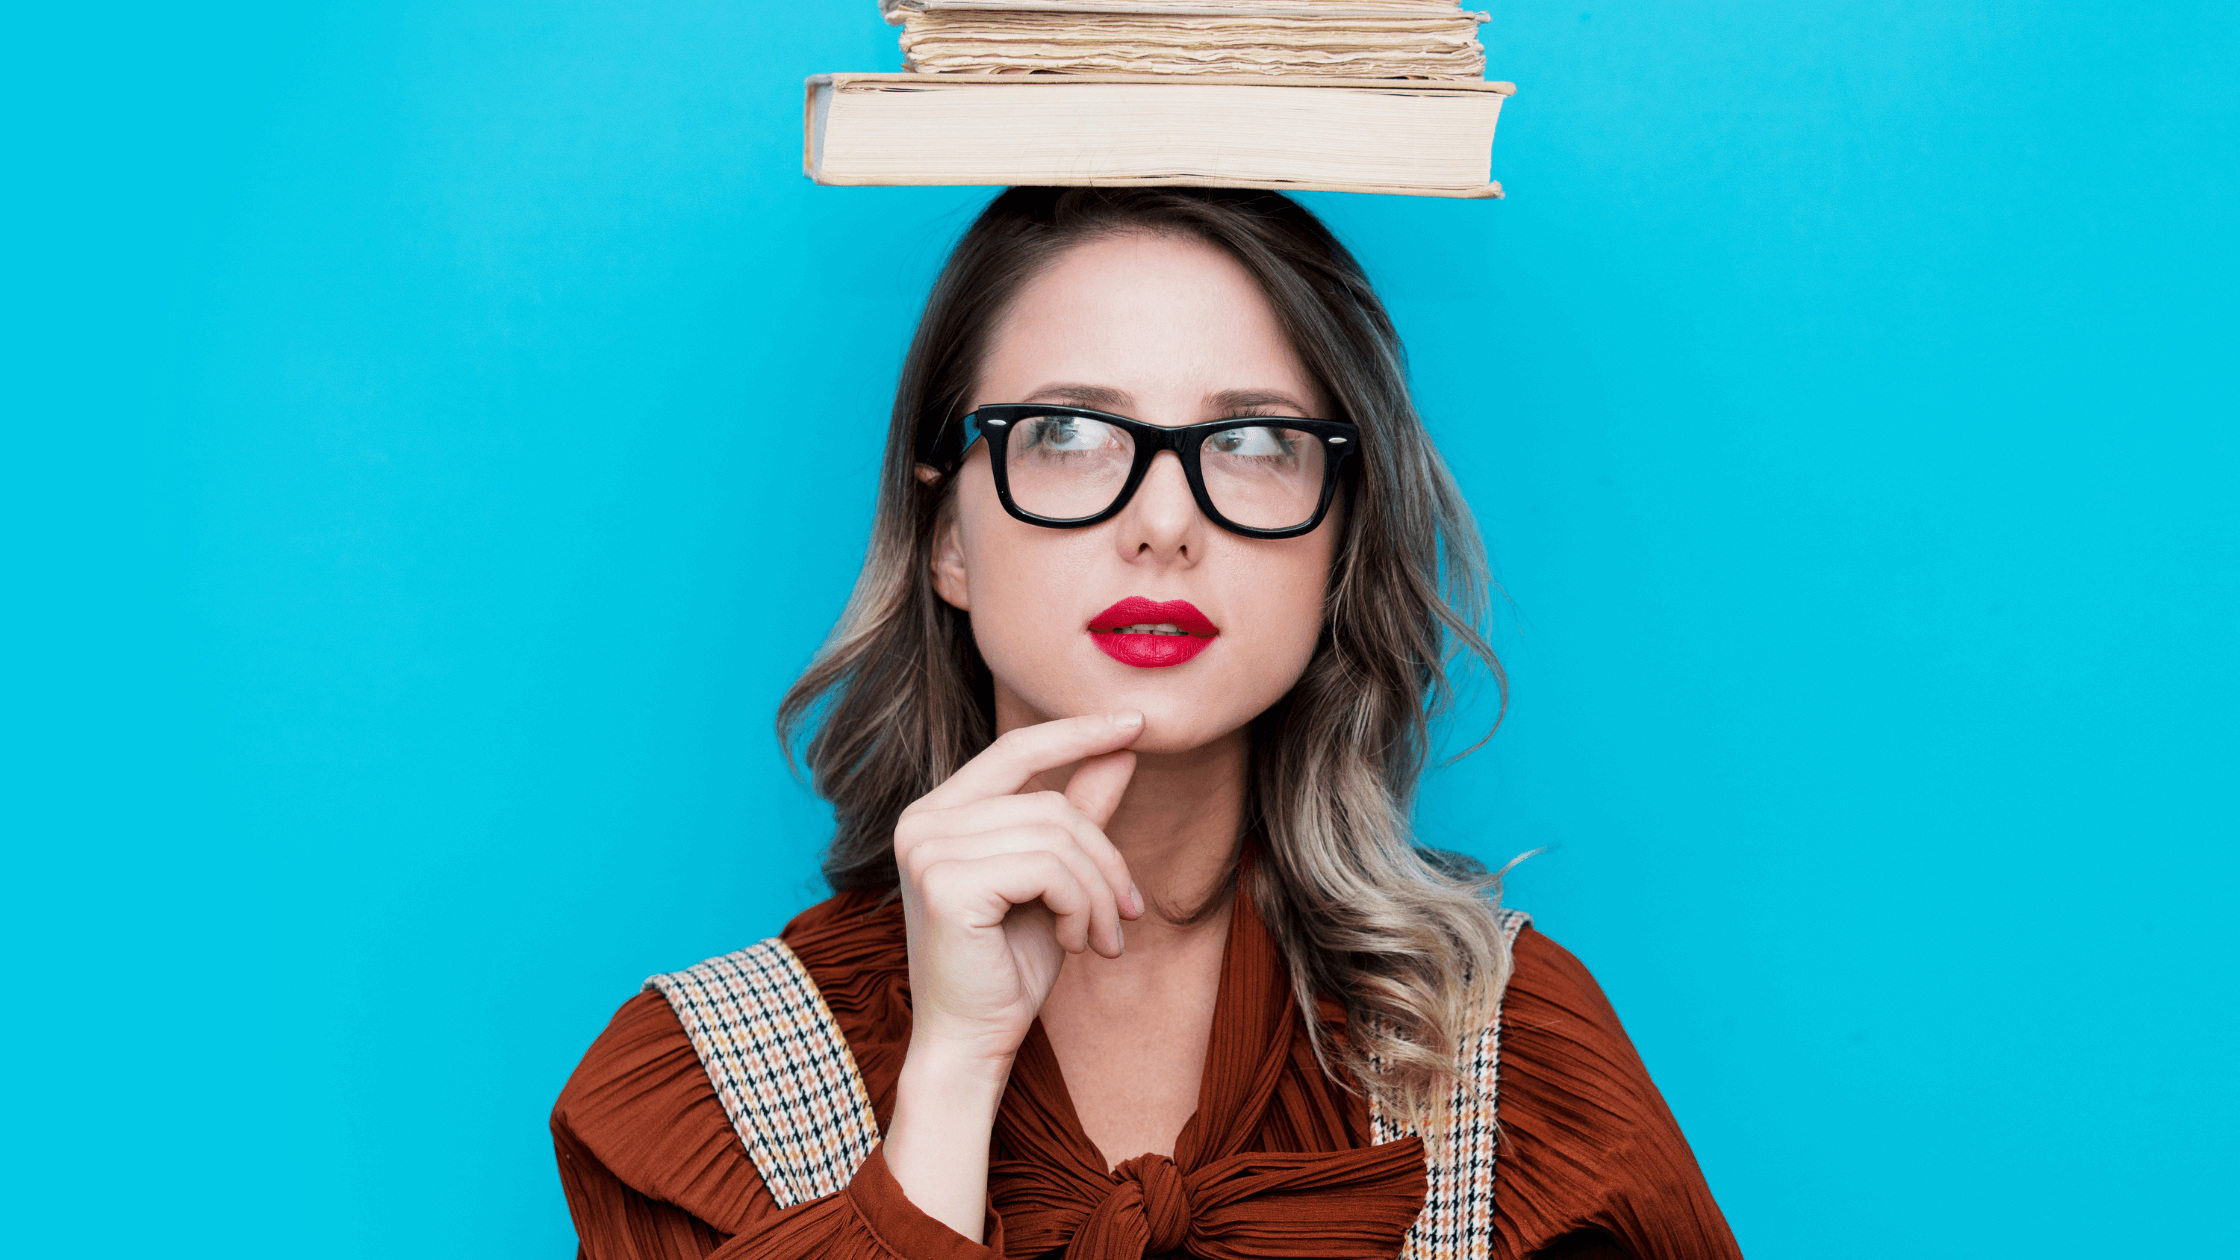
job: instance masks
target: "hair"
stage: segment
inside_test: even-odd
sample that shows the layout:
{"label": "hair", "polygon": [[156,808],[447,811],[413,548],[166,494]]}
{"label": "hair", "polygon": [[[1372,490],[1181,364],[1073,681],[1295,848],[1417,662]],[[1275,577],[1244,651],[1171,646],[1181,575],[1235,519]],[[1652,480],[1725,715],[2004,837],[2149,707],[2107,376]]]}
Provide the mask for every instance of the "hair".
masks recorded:
{"label": "hair", "polygon": [[[918,465],[939,465],[969,407],[990,338],[1021,288],[1073,245],[1131,231],[1191,238],[1227,252],[1258,282],[1295,350],[1342,418],[1360,426],[1316,649],[1292,691],[1253,721],[1245,847],[1256,855],[1250,894],[1286,958],[1296,999],[1325,1070],[1350,1087],[1357,1081],[1387,1110],[1422,1121],[1443,1110],[1463,1043],[1481,1028],[1511,971],[1496,912],[1500,881],[1472,859],[1415,845],[1409,818],[1434,719],[1453,699],[1448,671],[1466,655],[1484,663],[1507,701],[1502,667],[1477,630],[1490,592],[1482,547],[1471,514],[1410,401],[1402,343],[1360,265],[1312,213],[1279,193],[1197,188],[1017,188],[996,197],[959,241],[934,286],[900,375],[866,563],[838,627],[782,703],[777,725],[789,751],[800,745],[816,791],[834,805],[837,827],[822,868],[835,890],[895,888],[892,833],[901,812],[987,746],[995,736],[992,678],[975,645],[968,616],[937,597],[931,578],[932,547],[952,478],[921,481]],[[1325,993],[1346,1006],[1347,1033],[1332,1038],[1312,1014]]]}

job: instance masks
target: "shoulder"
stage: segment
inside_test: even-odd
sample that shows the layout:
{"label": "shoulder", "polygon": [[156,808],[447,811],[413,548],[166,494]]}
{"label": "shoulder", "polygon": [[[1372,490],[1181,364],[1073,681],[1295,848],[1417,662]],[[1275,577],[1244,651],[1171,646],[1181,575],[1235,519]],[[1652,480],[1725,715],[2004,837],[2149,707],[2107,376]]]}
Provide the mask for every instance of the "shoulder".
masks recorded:
{"label": "shoulder", "polygon": [[1518,1255],[1579,1230],[1607,1230],[1635,1254],[1688,1259],[1739,1255],[1684,1136],[1607,998],[1585,965],[1544,934],[1526,926],[1513,945],[1514,968],[1501,1007],[1498,1105],[1502,1169],[1496,1187],[1504,1231],[1513,1230]]}
{"label": "shoulder", "polygon": [[[663,992],[650,988],[625,1002],[582,1058],[559,1097],[550,1120],[556,1133],[588,1153],[624,1184],[656,1200],[676,1204],[718,1228],[733,1231],[768,1211],[769,1193],[730,1118],[683,1021]],[[877,894],[844,893],[803,911],[779,938],[794,953],[847,1034],[864,1002],[848,998],[884,953],[887,935],[901,948],[900,910],[883,917]],[[707,972],[739,954],[710,960],[662,979]],[[899,970],[906,985],[906,952]]]}
{"label": "shoulder", "polygon": [[555,1105],[550,1124],[562,1145],[580,1150],[623,1184],[656,1201],[676,1204],[717,1228],[731,1233],[763,1213],[768,1194],[739,1141],[682,1024],[660,993],[647,991],[626,1001],[578,1064]]}
{"label": "shoulder", "polygon": [[1576,957],[1534,926],[1526,925],[1512,943],[1513,969],[1503,997],[1502,1016],[1505,1061],[1528,1049],[1558,1051],[1547,1064],[1614,1078],[1646,1075],[1617,1014],[1590,972]]}

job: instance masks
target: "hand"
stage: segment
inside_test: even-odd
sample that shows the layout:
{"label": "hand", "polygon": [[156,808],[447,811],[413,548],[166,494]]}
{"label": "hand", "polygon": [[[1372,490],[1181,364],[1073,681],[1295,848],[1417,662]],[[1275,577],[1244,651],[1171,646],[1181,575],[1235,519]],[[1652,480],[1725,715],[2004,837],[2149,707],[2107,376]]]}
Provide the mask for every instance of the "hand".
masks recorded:
{"label": "hand", "polygon": [[[1115,958],[1125,949],[1120,920],[1140,917],[1144,905],[1123,860],[1102,830],[1126,789],[1136,758],[1124,748],[1143,732],[1143,715],[1131,712],[1060,720],[1008,732],[937,788],[904,810],[894,835],[906,920],[914,1025],[882,1154],[898,1185],[919,1209],[974,1242],[982,1238],[989,1136],[1011,1062],[1069,954],[1091,949]],[[1017,793],[1038,774],[1079,762],[1065,792]]]}
{"label": "hand", "polygon": [[[999,1086],[1068,955],[1091,949],[1113,959],[1125,949],[1121,920],[1139,918],[1144,907],[1122,857],[1103,832],[1133,773],[1136,757],[1125,749],[1144,729],[1140,712],[1067,718],[1009,732],[902,813],[894,837],[905,910],[914,1018],[911,1059],[935,1060]],[[1036,774],[1080,762],[1065,791],[1017,794]]]}

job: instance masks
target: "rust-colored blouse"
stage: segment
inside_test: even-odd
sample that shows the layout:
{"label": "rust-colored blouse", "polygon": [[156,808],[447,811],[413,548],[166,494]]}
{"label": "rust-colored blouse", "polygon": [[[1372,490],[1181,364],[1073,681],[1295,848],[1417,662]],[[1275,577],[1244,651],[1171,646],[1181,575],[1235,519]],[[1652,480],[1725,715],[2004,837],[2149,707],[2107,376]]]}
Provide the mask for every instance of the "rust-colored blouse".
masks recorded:
{"label": "rust-colored blouse", "polygon": [[[1316,1064],[1277,949],[1243,896],[1231,922],[1197,1112],[1179,1135],[1173,1160],[1147,1155],[1112,1171],[1081,1129],[1050,1046],[1037,1024],[1020,1050],[995,1125],[985,1243],[973,1243],[914,1208],[875,1151],[843,1192],[780,1210],[766,1189],[675,1015],[657,992],[626,1002],[571,1077],[551,1117],[560,1172],[588,1260],[1015,1260],[1064,1252],[1072,1260],[1119,1260],[1171,1252],[1224,1260],[1258,1257],[1393,1257],[1424,1195],[1423,1149],[1415,1139],[1372,1146],[1366,1101],[1332,1082]],[[1519,936],[1502,1015],[1494,1256],[1499,1260],[1739,1260],[1739,1252],[1684,1139],[1597,984],[1570,954],[1528,927]],[[781,935],[811,974],[850,1046],[881,1126],[888,1122],[912,1023],[900,902],[847,892],[804,912]],[[1325,999],[1314,1015],[1342,1036],[1343,1009]]]}

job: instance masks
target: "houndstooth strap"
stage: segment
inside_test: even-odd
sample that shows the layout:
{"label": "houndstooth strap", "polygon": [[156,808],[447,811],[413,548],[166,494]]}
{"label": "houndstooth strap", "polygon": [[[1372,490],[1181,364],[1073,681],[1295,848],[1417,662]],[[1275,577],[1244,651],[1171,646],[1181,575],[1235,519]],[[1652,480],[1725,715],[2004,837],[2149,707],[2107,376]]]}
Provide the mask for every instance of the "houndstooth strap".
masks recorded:
{"label": "houndstooth strap", "polygon": [[783,941],[773,938],[741,951],[707,961],[686,970],[649,977],[644,987],[660,991],[678,1016],[726,1111],[777,1205],[782,1208],[841,1191],[880,1141],[876,1120],[851,1051],[806,969]]}
{"label": "houndstooth strap", "polygon": [[[1500,1009],[1497,1001],[1488,1025],[1470,1046],[1451,1103],[1450,1126],[1444,1143],[1427,1143],[1427,1188],[1424,1208],[1407,1236],[1398,1260],[1472,1260],[1489,1255],[1492,1247],[1500,1025]],[[1372,1139],[1381,1143],[1407,1137],[1413,1130],[1373,1107],[1371,1119]],[[1503,939],[1511,946],[1530,915],[1505,909],[1498,911]]]}

